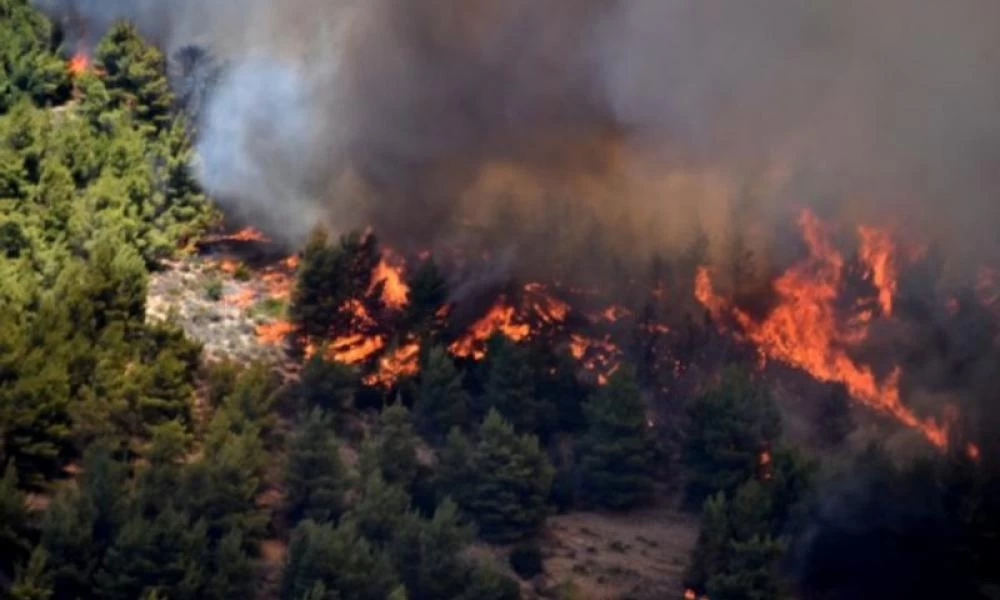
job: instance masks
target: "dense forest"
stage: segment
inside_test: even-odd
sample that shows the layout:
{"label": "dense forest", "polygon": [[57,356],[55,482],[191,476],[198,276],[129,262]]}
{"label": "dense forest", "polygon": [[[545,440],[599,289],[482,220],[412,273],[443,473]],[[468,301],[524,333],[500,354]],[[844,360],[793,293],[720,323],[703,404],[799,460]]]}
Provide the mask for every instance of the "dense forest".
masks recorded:
{"label": "dense forest", "polygon": [[[388,392],[365,383],[357,369],[313,352],[293,378],[268,363],[210,360],[178,326],[146,316],[147,281],[167,260],[189,254],[195,241],[223,218],[191,174],[193,131],[168,88],[166,57],[126,23],[117,24],[96,44],[87,70],[70,70],[61,32],[24,0],[0,0],[0,483],[0,592],[11,599],[153,599],[278,597],[290,600],[509,600],[531,593],[566,599],[590,597],[568,580],[538,592],[525,584],[544,570],[538,541],[550,515],[581,510],[622,513],[680,494],[687,510],[700,516],[701,532],[676,595],[727,600],[792,598],[998,598],[996,481],[958,452],[900,467],[879,447],[830,463],[787,442],[781,412],[753,366],[728,365],[675,399],[671,420],[653,422],[645,395],[646,364],[619,367],[603,386],[580,376],[564,350],[493,336],[483,360],[459,360],[448,351],[441,309],[448,299],[447,282],[431,257],[409,275],[410,303],[394,325],[394,336],[419,341],[419,369]],[[358,234],[335,240],[319,229],[304,245],[287,316],[305,336],[321,340],[349,320],[352,301],[380,310],[370,277],[380,255],[376,237]],[[823,399],[835,445],[850,426],[843,392]],[[276,541],[286,549],[278,572],[266,568],[266,546]],[[856,513],[831,507],[833,493],[859,498]]]}

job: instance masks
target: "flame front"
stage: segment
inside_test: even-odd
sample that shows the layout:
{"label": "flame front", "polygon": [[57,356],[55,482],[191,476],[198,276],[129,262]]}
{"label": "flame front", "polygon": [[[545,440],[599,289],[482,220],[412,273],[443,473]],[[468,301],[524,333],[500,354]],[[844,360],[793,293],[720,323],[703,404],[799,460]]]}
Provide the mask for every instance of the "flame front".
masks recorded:
{"label": "flame front", "polygon": [[[695,283],[696,298],[716,317],[728,315],[739,325],[747,339],[753,342],[764,355],[802,369],[820,381],[842,383],[857,401],[893,417],[906,426],[919,429],[934,446],[943,447],[947,442],[947,430],[932,419],[921,420],[901,402],[899,383],[901,373],[897,367],[881,384],[869,366],[857,364],[844,348],[867,337],[867,320],[846,328],[838,322],[834,305],[841,287],[844,264],[844,258],[831,243],[822,223],[810,211],[804,211],[799,219],[802,233],[809,250],[809,257],[789,269],[772,284],[779,302],[763,321],[758,321],[714,292],[709,271],[705,267],[698,270]],[[880,231],[862,229],[862,261],[869,266],[873,284],[878,288],[880,305],[887,314],[891,312],[896,279],[890,244]]]}

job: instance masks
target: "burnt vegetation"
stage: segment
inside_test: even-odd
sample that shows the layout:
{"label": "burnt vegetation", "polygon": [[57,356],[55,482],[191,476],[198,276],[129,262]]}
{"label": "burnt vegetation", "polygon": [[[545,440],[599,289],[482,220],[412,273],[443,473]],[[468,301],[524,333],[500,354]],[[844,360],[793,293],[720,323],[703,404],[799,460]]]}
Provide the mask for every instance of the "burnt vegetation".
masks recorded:
{"label": "burnt vegetation", "polygon": [[[470,273],[493,271],[499,259],[489,249],[395,250],[369,230],[336,236],[319,225],[301,247],[289,249],[251,228],[230,234],[193,175],[190,116],[203,110],[202,88],[223,72],[201,48],[184,48],[172,64],[128,23],[116,23],[88,54],[63,46],[63,33],[22,0],[0,2],[0,280],[0,592],[13,599],[281,598],[291,600],[506,600],[524,597],[589,598],[585,585],[548,579],[547,520],[555,514],[589,511],[621,514],[674,505],[700,517],[700,532],[683,575],[666,592],[633,583],[626,596],[742,599],[1000,598],[1000,473],[993,383],[1000,377],[998,281],[985,264],[974,283],[943,286],[934,249],[903,254],[888,231],[863,226],[834,237],[827,222],[804,210],[800,256],[772,274],[739,237],[715,269],[703,235],[677,255],[624,264],[611,253],[601,258],[616,277],[583,277],[575,266],[526,267],[470,285]],[[202,350],[198,327],[146,315],[149,280],[181,264],[213,265],[198,293],[201,301],[255,313],[251,343],[275,349],[267,361],[228,360]],[[643,556],[660,550],[643,537]],[[631,551],[616,539],[612,552]]]}

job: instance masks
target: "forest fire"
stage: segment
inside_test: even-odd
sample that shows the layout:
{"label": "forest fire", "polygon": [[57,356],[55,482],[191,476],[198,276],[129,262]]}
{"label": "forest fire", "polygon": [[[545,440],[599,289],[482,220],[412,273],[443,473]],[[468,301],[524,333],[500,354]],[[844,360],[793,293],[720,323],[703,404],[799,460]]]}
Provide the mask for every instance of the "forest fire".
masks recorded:
{"label": "forest fire", "polygon": [[[863,314],[851,322],[839,320],[834,304],[842,290],[845,259],[831,242],[826,226],[810,211],[803,211],[799,224],[810,255],[791,267],[772,284],[778,302],[763,320],[758,320],[714,292],[710,271],[704,267],[698,271],[695,286],[696,297],[716,319],[735,322],[747,339],[755,344],[763,355],[802,369],[818,380],[844,384],[852,397],[869,407],[891,416],[907,427],[919,429],[932,444],[943,448],[947,443],[947,429],[932,419],[921,419],[902,403],[899,383],[901,372],[897,366],[881,383],[871,367],[857,363],[846,350],[866,338],[868,316]],[[861,260],[869,267],[872,284],[877,288],[879,304],[886,315],[890,315],[896,286],[892,244],[885,232],[869,228],[860,228]]]}

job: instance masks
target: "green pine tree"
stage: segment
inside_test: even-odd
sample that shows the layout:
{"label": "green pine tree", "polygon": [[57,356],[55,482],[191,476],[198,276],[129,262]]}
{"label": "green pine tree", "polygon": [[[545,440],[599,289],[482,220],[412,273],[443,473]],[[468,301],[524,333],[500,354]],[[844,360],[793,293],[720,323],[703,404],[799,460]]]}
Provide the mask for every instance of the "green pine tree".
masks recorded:
{"label": "green pine tree", "polygon": [[436,339],[444,328],[445,322],[441,312],[447,301],[448,291],[446,282],[432,257],[422,262],[406,280],[410,291],[403,322],[404,329],[412,332],[420,339]]}
{"label": "green pine tree", "polygon": [[134,25],[124,22],[115,23],[98,45],[95,52],[95,68],[103,73],[102,78],[109,93],[111,108],[121,108],[129,111],[141,122],[149,125],[158,132],[169,124],[172,100],[166,76],[166,59],[159,50],[142,39]]}
{"label": "green pine tree", "polygon": [[17,473],[13,463],[8,463],[0,480],[0,575],[12,576],[11,567],[22,562],[30,554],[32,547],[32,534],[31,527],[33,516],[28,509],[26,495],[18,487]]}
{"label": "green pine tree", "polygon": [[16,576],[6,596],[9,600],[48,600],[53,597],[54,591],[51,581],[51,576],[47,570],[48,555],[39,547],[31,553],[29,561],[25,567],[18,569]]}
{"label": "green pine tree", "polygon": [[387,483],[378,472],[368,477],[364,484],[359,501],[345,514],[345,519],[353,524],[364,539],[379,547],[385,547],[393,538],[409,509],[410,499],[407,493],[400,485]]}
{"label": "green pine tree", "polygon": [[406,586],[410,600],[435,600],[441,598],[457,598],[467,586],[470,568],[461,553],[473,538],[473,530],[460,521],[457,504],[446,499],[439,504],[430,520],[424,520],[411,513],[404,518],[393,541],[391,553],[395,567]]}
{"label": "green pine tree", "polygon": [[359,535],[349,523],[336,528],[330,524],[319,524],[306,519],[293,532],[281,586],[281,598],[291,600],[306,597],[327,600],[383,600],[396,589],[397,583],[390,562],[384,554]]}
{"label": "green pine tree", "polygon": [[530,354],[527,350],[508,338],[498,335],[489,341],[490,351],[487,356],[487,374],[484,391],[483,406],[485,410],[495,409],[521,433],[536,433],[539,423],[539,402],[536,394],[534,373],[530,360]]}
{"label": "green pine tree", "polygon": [[596,391],[584,407],[589,426],[581,442],[580,470],[583,496],[589,501],[608,508],[622,509],[631,507],[649,498],[652,492],[654,461],[653,443],[646,422],[646,408],[631,369],[623,367],[613,374],[607,384]]}
{"label": "green pine tree", "polygon": [[728,513],[728,505],[724,492],[719,493],[705,500],[701,516],[699,536],[685,578],[685,587],[701,591],[705,590],[710,577],[722,571],[726,563],[729,541],[731,537]]}
{"label": "green pine tree", "polygon": [[729,367],[723,374],[720,382],[694,399],[687,408],[687,415],[690,422],[684,448],[684,459],[690,471],[688,494],[692,501],[699,502],[709,495],[721,490],[731,493],[742,483],[756,474],[760,453],[774,444],[781,432],[780,416],[772,399],[763,387],[753,381],[746,372]]}
{"label": "green pine tree", "polygon": [[755,537],[745,542],[732,541],[730,545],[728,563],[724,569],[710,578],[707,587],[707,593],[710,598],[722,600],[780,600],[788,596],[777,573],[777,562],[785,552],[784,544],[769,537]]}
{"label": "green pine tree", "polygon": [[314,409],[299,427],[290,447],[285,469],[286,501],[286,512],[293,522],[305,518],[323,523],[336,520],[345,509],[345,494],[348,487],[348,476],[339,454],[339,444],[333,432],[329,419],[318,409]]}
{"label": "green pine tree", "polygon": [[419,466],[416,449],[418,438],[414,432],[410,413],[402,404],[398,403],[384,408],[380,416],[380,430],[375,451],[380,471],[386,482],[398,485],[408,490],[416,478]]}
{"label": "green pine tree", "polygon": [[462,386],[462,376],[455,367],[452,358],[442,346],[434,346],[428,353],[420,371],[418,388],[414,407],[418,428],[428,439],[439,440],[454,427],[466,426],[470,400],[469,396]]}
{"label": "green pine tree", "polygon": [[554,476],[554,470],[539,445],[536,437],[529,435],[518,435],[496,410],[491,410],[480,429],[480,440],[470,456],[469,469],[471,475],[466,482],[460,502],[479,527],[480,533],[487,540],[504,542],[516,540],[536,532],[543,522],[546,512],[546,503]]}

